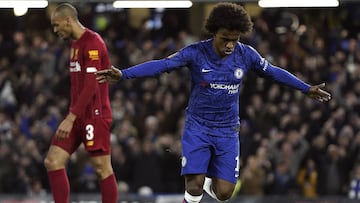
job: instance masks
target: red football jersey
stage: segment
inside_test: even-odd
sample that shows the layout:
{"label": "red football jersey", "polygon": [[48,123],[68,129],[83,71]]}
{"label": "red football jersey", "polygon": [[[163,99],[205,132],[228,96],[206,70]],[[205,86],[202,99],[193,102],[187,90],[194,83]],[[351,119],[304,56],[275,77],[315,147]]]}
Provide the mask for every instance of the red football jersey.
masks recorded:
{"label": "red football jersey", "polygon": [[98,117],[111,118],[111,109],[108,88],[109,88],[107,83],[98,83],[96,79],[95,72],[98,70],[108,69],[110,67],[110,63],[106,46],[101,36],[93,31],[87,29],[78,40],[72,42],[70,54],[70,70],[71,87],[70,91],[71,95],[70,111],[79,117],[85,119],[90,119]]}

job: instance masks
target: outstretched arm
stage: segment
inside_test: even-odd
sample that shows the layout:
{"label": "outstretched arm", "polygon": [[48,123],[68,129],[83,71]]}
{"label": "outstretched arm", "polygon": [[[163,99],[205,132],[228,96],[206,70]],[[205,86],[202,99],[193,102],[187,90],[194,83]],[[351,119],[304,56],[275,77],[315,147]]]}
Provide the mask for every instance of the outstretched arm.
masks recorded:
{"label": "outstretched arm", "polygon": [[328,101],[331,99],[331,94],[321,88],[325,88],[325,83],[320,84],[312,86],[308,84],[301,80],[291,73],[286,70],[271,64],[264,58],[260,56],[260,55],[255,49],[250,46],[245,46],[247,52],[248,51],[250,62],[256,73],[269,78],[281,84],[286,85],[294,89],[300,90],[303,93],[309,97],[321,102]]}
{"label": "outstretched arm", "polygon": [[98,82],[115,82],[121,80],[135,78],[154,76],[171,70],[177,68],[182,67],[183,63],[180,61],[172,61],[168,59],[164,58],[166,59],[154,60],[148,61],[128,68],[120,70],[116,68],[113,66],[109,69],[96,72]]}
{"label": "outstretched arm", "polygon": [[280,83],[301,91],[302,92],[310,98],[314,99],[321,102],[328,101],[331,99],[331,94],[323,89],[321,89],[325,87],[325,83],[324,83],[317,85],[310,85],[301,80],[291,73],[285,70],[278,67],[274,66],[271,64],[267,64],[266,68],[260,69],[260,73],[265,76],[270,78]]}
{"label": "outstretched arm", "polygon": [[331,99],[331,94],[328,92],[322,89],[323,88],[325,87],[325,83],[322,83],[322,84],[311,86],[309,90],[306,94],[309,97],[321,102],[328,101]]}
{"label": "outstretched arm", "polygon": [[96,78],[99,83],[106,83],[104,82],[114,83],[122,79],[123,74],[122,74],[121,70],[118,69],[113,66],[112,65],[110,69],[101,70],[96,72]]}

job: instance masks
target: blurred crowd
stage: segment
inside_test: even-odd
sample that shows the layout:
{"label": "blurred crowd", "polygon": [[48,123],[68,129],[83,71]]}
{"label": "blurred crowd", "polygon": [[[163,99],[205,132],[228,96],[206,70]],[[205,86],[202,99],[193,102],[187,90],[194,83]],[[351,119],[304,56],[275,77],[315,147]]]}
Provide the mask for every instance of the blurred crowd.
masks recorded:
{"label": "blurred crowd", "polygon": [[[297,15],[286,11],[265,12],[253,17],[255,31],[239,40],[253,46],[270,62],[286,69],[310,84],[326,83],[325,89],[332,93],[332,101],[325,103],[320,103],[308,98],[301,93],[249,73],[244,82],[240,99],[241,119],[240,139],[241,143],[241,160],[238,195],[292,195],[312,198],[324,195],[340,195],[360,199],[360,34],[356,30],[359,26],[357,18],[351,15],[350,11],[323,10],[304,12],[297,16],[301,23],[294,27],[292,23],[288,24],[287,15]],[[59,123],[67,112],[69,100],[68,58],[70,54],[69,46],[53,34],[49,23],[48,29],[38,30],[27,27],[8,33],[0,32],[0,194],[14,193],[41,195],[49,192],[46,171],[43,165],[43,159],[47,152],[50,141]],[[184,188],[180,170],[181,146],[180,142],[184,115],[190,85],[188,70],[184,68],[158,77],[123,81],[112,85],[110,91],[113,112],[112,141],[112,160],[119,187],[119,192],[147,194],[160,193],[182,193]],[[125,68],[148,60],[162,58],[191,43],[207,36],[194,36],[187,28],[168,26],[182,20],[175,15],[170,18],[174,22],[166,24],[161,28],[151,28],[146,20],[140,28],[131,27],[124,18],[113,21],[104,30],[97,30],[104,38],[108,47],[112,63],[119,68]],[[86,158],[86,151],[82,148],[72,155],[67,167],[72,191],[84,193],[98,191],[95,174]]]}

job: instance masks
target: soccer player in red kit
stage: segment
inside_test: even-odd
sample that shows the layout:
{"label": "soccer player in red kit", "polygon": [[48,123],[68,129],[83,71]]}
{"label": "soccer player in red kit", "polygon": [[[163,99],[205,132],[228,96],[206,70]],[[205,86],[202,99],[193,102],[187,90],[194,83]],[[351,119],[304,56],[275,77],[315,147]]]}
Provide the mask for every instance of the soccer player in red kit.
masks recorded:
{"label": "soccer player in red kit", "polygon": [[99,179],[103,203],[116,203],[118,199],[117,183],[112,169],[110,153],[110,128],[112,120],[110,101],[108,93],[108,83],[99,84],[96,80],[95,71],[109,68],[110,64],[107,49],[103,40],[98,34],[82,25],[78,19],[77,10],[70,4],[64,3],[57,6],[51,16],[51,24],[55,33],[60,37],[66,40],[71,40],[71,47],[69,68],[71,83],[71,97],[70,108],[67,116],[60,124],[53,139],[44,163],[47,170],[50,186],[55,203],[65,203],[69,201],[70,188],[65,166],[71,154],[83,143],[89,155],[91,163]]}

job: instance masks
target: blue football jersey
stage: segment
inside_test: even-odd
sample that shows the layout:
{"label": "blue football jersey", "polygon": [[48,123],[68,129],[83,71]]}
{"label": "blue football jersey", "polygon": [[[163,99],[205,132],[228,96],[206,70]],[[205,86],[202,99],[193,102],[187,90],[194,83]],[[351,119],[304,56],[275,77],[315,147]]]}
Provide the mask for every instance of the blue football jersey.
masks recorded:
{"label": "blue football jersey", "polygon": [[257,51],[250,46],[238,42],[233,53],[224,58],[220,58],[213,49],[212,44],[213,40],[211,39],[192,44],[182,49],[169,57],[159,60],[155,60],[143,63],[124,70],[122,70],[124,79],[152,76],[175,69],[183,67],[189,67],[191,75],[191,90],[187,110],[187,114],[194,116],[203,121],[204,125],[219,127],[234,126],[239,123],[239,96],[242,82],[246,73],[250,70],[254,71],[262,77],[267,77],[278,82],[299,90],[305,93],[309,90],[310,86],[297,78],[292,74],[285,70],[277,67],[271,64],[259,55]]}

